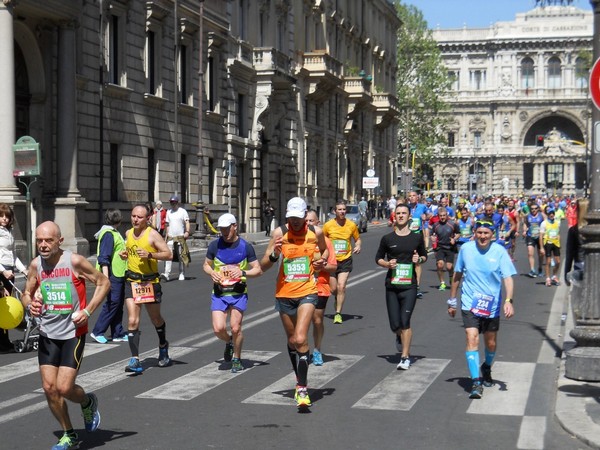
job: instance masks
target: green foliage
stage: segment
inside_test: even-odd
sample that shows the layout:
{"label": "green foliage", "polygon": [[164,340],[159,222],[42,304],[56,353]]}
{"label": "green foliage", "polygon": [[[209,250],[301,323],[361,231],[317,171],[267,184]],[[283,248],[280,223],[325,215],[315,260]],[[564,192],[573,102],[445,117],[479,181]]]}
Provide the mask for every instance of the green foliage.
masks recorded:
{"label": "green foliage", "polygon": [[452,81],[443,65],[440,52],[421,11],[412,5],[404,5],[399,0],[395,0],[395,5],[402,23],[398,31],[397,48],[397,93],[401,110],[399,129],[399,155],[405,155],[407,142],[417,146],[417,164],[427,163],[431,158],[435,148],[446,148],[446,132],[445,127],[448,122],[449,104],[443,100],[450,91]]}

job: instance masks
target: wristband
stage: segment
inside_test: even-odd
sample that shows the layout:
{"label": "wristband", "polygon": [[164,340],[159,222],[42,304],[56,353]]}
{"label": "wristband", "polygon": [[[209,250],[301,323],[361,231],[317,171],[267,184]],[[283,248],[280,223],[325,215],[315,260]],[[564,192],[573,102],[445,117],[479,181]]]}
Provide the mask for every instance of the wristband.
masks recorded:
{"label": "wristband", "polygon": [[505,303],[508,303],[513,304],[513,299],[511,298],[506,298],[505,301]]}
{"label": "wristband", "polygon": [[246,271],[242,270],[241,273],[243,278],[246,278],[247,276]]}
{"label": "wristband", "polygon": [[89,311],[85,308],[81,311],[83,311],[89,319],[90,316],[91,318],[91,315]]}
{"label": "wristband", "polygon": [[447,304],[449,308],[457,309],[457,298],[455,297],[447,300]]}
{"label": "wristband", "polygon": [[275,254],[274,250],[269,256],[269,260],[273,263],[277,262],[279,258],[279,256],[275,255]]}

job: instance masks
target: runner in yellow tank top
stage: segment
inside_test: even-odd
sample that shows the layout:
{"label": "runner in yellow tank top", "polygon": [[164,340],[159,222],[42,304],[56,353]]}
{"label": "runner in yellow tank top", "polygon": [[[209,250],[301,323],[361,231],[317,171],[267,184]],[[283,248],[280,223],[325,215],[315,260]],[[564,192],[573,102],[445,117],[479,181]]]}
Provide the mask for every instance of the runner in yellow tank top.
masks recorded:
{"label": "runner in yellow tank top", "polygon": [[[335,211],[336,217],[326,222],[323,228],[323,234],[332,241],[335,250],[338,263],[335,275],[332,278],[332,287],[335,297],[335,308],[336,312],[333,322],[339,324],[343,323],[342,310],[345,301],[346,291],[346,286],[348,281],[349,275],[352,270],[352,255],[360,253],[361,249],[361,241],[358,228],[353,221],[346,219],[346,204],[343,202],[337,202]],[[351,242],[352,238],[354,241],[354,249],[352,249]]]}
{"label": "runner in yellow tank top", "polygon": [[131,353],[131,359],[125,369],[126,372],[137,374],[141,373],[144,369],[139,360],[139,350],[140,334],[139,327],[141,307],[144,303],[149,316],[156,330],[159,340],[159,351],[158,364],[161,368],[172,364],[168,354],[168,342],[166,338],[166,324],[161,314],[160,307],[162,296],[157,260],[172,260],[172,253],[162,236],[155,230],[148,227],[147,217],[148,211],[145,205],[139,204],[132,209],[131,216],[132,228],[126,232],[126,249],[121,257],[127,258],[127,270],[125,276],[125,298],[128,314],[128,341]]}
{"label": "runner in yellow tank top", "polygon": [[305,221],[307,209],[306,202],[297,196],[288,202],[286,215],[287,224],[274,230],[265,254],[260,262],[263,271],[269,270],[283,255],[277,281],[275,308],[279,313],[287,338],[288,352],[297,381],[295,399],[298,407],[303,408],[311,405],[307,387],[307,381],[309,358],[308,331],[317,301],[317,287],[314,273],[324,269],[328,254],[326,243],[322,231],[308,226]]}
{"label": "runner in yellow tank top", "polygon": [[547,218],[541,223],[539,236],[541,253],[546,256],[545,273],[546,271],[546,286],[556,286],[560,285],[559,277],[560,269],[560,220],[555,218],[555,210],[549,206],[546,210]]}

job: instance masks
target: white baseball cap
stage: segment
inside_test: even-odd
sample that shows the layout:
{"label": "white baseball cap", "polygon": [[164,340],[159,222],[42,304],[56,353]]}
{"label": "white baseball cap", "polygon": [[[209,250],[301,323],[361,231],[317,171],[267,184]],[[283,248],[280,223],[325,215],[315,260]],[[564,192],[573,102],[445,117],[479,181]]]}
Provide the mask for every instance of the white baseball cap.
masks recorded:
{"label": "white baseball cap", "polygon": [[286,218],[294,217],[299,218],[304,218],[307,210],[307,206],[305,201],[299,197],[294,197],[288,201],[287,205],[286,214]]}
{"label": "white baseball cap", "polygon": [[236,219],[234,215],[229,213],[225,213],[219,217],[217,225],[218,228],[225,228],[237,223]]}

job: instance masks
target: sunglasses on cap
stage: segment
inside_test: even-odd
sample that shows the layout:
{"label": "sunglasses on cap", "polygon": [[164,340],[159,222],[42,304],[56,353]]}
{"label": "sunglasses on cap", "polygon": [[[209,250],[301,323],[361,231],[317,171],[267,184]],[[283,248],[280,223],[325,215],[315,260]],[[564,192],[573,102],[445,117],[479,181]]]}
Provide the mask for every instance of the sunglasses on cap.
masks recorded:
{"label": "sunglasses on cap", "polygon": [[477,229],[481,227],[488,228],[486,229],[494,230],[494,225],[492,222],[483,220],[477,220],[475,223],[475,228]]}

